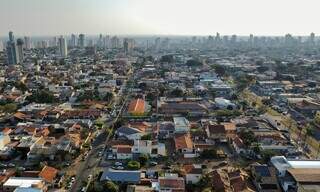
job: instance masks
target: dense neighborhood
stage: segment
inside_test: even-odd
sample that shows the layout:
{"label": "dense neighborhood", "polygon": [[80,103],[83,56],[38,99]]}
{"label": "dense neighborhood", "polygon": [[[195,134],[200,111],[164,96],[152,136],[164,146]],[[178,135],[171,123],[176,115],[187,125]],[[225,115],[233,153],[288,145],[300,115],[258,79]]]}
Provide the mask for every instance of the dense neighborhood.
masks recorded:
{"label": "dense neighborhood", "polygon": [[[36,43],[35,47],[23,46],[23,59],[20,64],[7,65],[7,51],[0,52],[0,179],[1,191],[8,192],[84,191],[171,192],[197,191],[202,192],[219,191],[232,192],[250,191],[269,192],[313,192],[320,191],[320,127],[320,70],[319,43],[310,43],[309,39],[299,43],[294,37],[287,35],[279,39],[256,37],[247,39],[220,37],[218,33],[215,37],[179,37],[148,39],[139,38],[103,37],[88,41],[87,46],[69,44],[67,55],[61,55],[61,45],[43,40]],[[153,44],[145,44],[153,39]]]}

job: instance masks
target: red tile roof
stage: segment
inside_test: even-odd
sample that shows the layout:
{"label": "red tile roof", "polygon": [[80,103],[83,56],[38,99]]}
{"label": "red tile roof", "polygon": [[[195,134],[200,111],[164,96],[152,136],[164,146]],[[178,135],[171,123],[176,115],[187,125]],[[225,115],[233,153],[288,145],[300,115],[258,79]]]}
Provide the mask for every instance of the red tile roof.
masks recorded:
{"label": "red tile roof", "polygon": [[186,164],[188,165],[184,165],[183,168],[186,174],[202,174],[202,170],[201,168],[197,168],[192,164]]}
{"label": "red tile roof", "polygon": [[237,136],[236,136],[233,141],[234,141],[235,145],[240,148],[246,147],[245,146],[242,140]]}
{"label": "red tile roof", "polygon": [[56,177],[59,171],[56,169],[52,167],[48,166],[44,166],[44,167],[40,173],[39,172],[39,177],[43,178],[45,181],[50,183],[54,182],[54,180]]}
{"label": "red tile roof", "polygon": [[225,127],[224,125],[216,124],[214,125],[210,125],[208,126],[208,130],[210,134],[210,135],[219,134],[225,134],[226,132]]}
{"label": "red tile roof", "polygon": [[132,147],[128,145],[118,145],[117,148],[117,153],[131,153],[132,151]]}
{"label": "red tile roof", "polygon": [[183,149],[193,149],[193,144],[190,134],[178,134],[180,135],[175,135],[174,139],[175,143],[175,148],[176,150]]}
{"label": "red tile roof", "polygon": [[184,191],[185,189],[185,184],[184,179],[180,178],[180,179],[162,178],[159,178],[159,184],[161,189],[173,189],[171,190],[176,192],[180,191]]}
{"label": "red tile roof", "polygon": [[137,99],[132,101],[131,101],[129,105],[128,112],[131,113],[144,113],[145,111],[145,101],[141,99]]}

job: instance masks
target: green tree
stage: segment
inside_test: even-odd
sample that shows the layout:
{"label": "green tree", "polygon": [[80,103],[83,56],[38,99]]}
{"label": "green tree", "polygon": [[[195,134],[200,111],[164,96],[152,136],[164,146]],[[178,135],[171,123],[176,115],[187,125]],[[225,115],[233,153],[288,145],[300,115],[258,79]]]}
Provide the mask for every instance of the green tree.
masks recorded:
{"label": "green tree", "polygon": [[269,162],[271,157],[278,155],[279,155],[279,154],[272,150],[264,150],[262,151],[261,152],[261,153],[263,160],[265,163]]}
{"label": "green tree", "polygon": [[210,177],[207,175],[202,175],[202,176],[199,181],[196,185],[197,186],[203,190],[204,190],[211,185],[212,181]]}
{"label": "green tree", "polygon": [[261,147],[259,143],[254,143],[252,147],[252,150],[257,154],[259,154],[261,151]]}
{"label": "green tree", "polygon": [[215,71],[215,72],[218,76],[223,77],[224,76],[226,72],[224,67],[221,65],[214,65],[213,67]]}
{"label": "green tree", "polygon": [[150,134],[145,134],[147,135],[143,135],[141,138],[141,140],[151,140],[152,139],[152,135]]}
{"label": "green tree", "polygon": [[205,149],[201,152],[200,156],[201,158],[208,159],[217,158],[217,150],[215,149]]}
{"label": "green tree", "polygon": [[20,81],[16,82],[15,82],[14,86],[21,91],[24,92],[28,90],[27,86],[22,82]]}
{"label": "green tree", "polygon": [[2,111],[6,113],[12,113],[16,111],[17,109],[17,104],[13,103],[8,103],[10,104],[6,104],[0,107],[0,111]]}
{"label": "green tree", "polygon": [[148,163],[149,157],[147,154],[140,154],[139,159],[140,165],[142,165],[142,166],[146,165],[147,161]]}
{"label": "green tree", "polygon": [[118,192],[119,190],[119,186],[115,184],[115,183],[111,181],[107,181],[104,186],[104,189],[109,192]]}
{"label": "green tree", "polygon": [[161,57],[160,62],[174,63],[172,62],[174,62],[174,58],[173,55],[165,55]]}
{"label": "green tree", "polygon": [[107,92],[104,97],[103,100],[108,101],[106,102],[110,102],[112,100],[114,96],[111,92]]}
{"label": "green tree", "polygon": [[136,170],[140,169],[140,163],[136,161],[132,161],[134,160],[130,161],[129,161],[127,165],[127,168],[130,170]]}
{"label": "green tree", "polygon": [[43,103],[53,103],[57,101],[57,99],[53,94],[52,92],[44,90],[43,90],[38,91],[40,90],[33,92],[32,95],[29,96],[25,99],[30,102]]}
{"label": "green tree", "polygon": [[175,97],[180,97],[184,96],[184,93],[181,89],[177,88],[175,89],[172,91],[171,90],[171,95]]}
{"label": "green tree", "polygon": [[252,145],[252,143],[257,142],[256,138],[253,132],[254,131],[242,129],[239,134],[239,136],[242,140],[247,147],[248,145],[248,147]]}
{"label": "green tree", "polygon": [[202,65],[202,62],[199,61],[194,59],[191,59],[187,61],[186,64],[188,66],[193,67],[197,67]]}
{"label": "green tree", "polygon": [[248,75],[242,75],[238,77],[237,78],[235,82],[237,82],[237,83],[236,87],[238,91],[242,91],[251,85],[255,83],[255,77]]}

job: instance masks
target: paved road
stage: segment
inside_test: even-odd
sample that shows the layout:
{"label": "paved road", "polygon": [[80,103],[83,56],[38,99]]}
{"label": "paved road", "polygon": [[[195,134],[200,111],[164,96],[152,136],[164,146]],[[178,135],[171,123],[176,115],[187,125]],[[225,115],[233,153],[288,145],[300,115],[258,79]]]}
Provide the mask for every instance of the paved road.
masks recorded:
{"label": "paved road", "polygon": [[99,163],[100,159],[98,156],[99,151],[103,150],[104,146],[106,141],[107,135],[106,131],[104,131],[93,141],[92,146],[92,150],[89,151],[88,154],[87,158],[82,162],[81,163],[78,170],[76,175],[76,179],[74,184],[71,190],[73,192],[75,192],[81,189],[82,184],[83,185],[82,181],[86,181],[89,175],[94,171],[92,168],[97,166]]}
{"label": "paved road", "polygon": [[[102,157],[98,157],[99,150],[100,151],[101,151],[105,149],[106,144],[109,140],[111,138],[112,134],[108,134],[104,128],[102,132],[98,137],[96,137],[92,144],[92,148],[89,152],[87,157],[84,162],[81,163],[76,175],[76,179],[74,184],[71,190],[69,191],[74,192],[76,192],[80,190],[81,190],[81,186],[83,186],[83,181],[87,181],[87,179],[90,174],[94,175],[94,173],[99,165],[101,158]],[[119,111],[116,117],[111,121],[109,121],[105,122],[107,128],[108,126],[113,132],[114,126],[114,124],[117,122],[121,115],[126,105],[128,99],[128,95],[125,95],[122,104],[120,102],[122,98],[116,98],[115,101],[115,106],[119,106],[119,104],[121,104]]]}

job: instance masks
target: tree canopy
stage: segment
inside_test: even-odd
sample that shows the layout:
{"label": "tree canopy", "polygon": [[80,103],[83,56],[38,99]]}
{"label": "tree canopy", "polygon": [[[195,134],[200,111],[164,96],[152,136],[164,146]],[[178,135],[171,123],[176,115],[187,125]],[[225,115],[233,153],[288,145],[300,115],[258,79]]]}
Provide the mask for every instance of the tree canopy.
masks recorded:
{"label": "tree canopy", "polygon": [[127,168],[130,170],[136,170],[140,169],[140,163],[136,161],[129,161],[127,165]]}
{"label": "tree canopy", "polygon": [[172,62],[174,62],[174,58],[173,55],[165,55],[161,57],[160,62],[174,63]]}
{"label": "tree canopy", "polygon": [[115,183],[111,181],[107,181],[104,186],[105,190],[109,192],[118,192],[119,190],[119,186],[115,184]]}
{"label": "tree canopy", "polygon": [[256,138],[254,134],[251,130],[247,130],[243,129],[241,130],[239,135],[243,142],[246,146],[250,146],[253,144],[251,143],[257,142]]}
{"label": "tree canopy", "polygon": [[199,61],[194,59],[191,59],[187,61],[186,64],[187,66],[192,67],[197,67],[202,65],[202,62]]}
{"label": "tree canopy", "polygon": [[36,91],[32,93],[33,94],[29,96],[25,99],[30,102],[43,103],[52,103],[57,102],[57,98],[54,96],[52,92],[45,90],[39,90],[41,91]]}
{"label": "tree canopy", "polygon": [[226,72],[224,67],[221,65],[214,65],[213,68],[214,69],[216,74],[221,77],[225,75]]}

